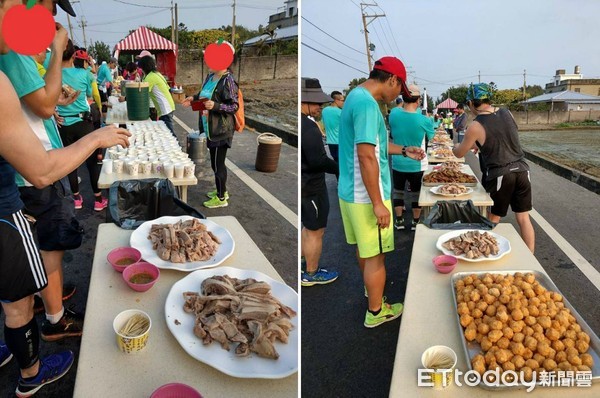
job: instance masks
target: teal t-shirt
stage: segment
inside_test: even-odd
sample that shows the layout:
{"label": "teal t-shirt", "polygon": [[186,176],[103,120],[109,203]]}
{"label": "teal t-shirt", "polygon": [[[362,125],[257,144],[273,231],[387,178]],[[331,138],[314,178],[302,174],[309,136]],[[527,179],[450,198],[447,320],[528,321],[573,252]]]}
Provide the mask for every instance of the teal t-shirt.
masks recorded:
{"label": "teal t-shirt", "polygon": [[369,91],[361,87],[357,87],[351,91],[347,97],[341,113],[339,137],[339,167],[340,173],[338,187],[339,198],[349,203],[372,203],[362,179],[357,151],[357,144],[370,144],[375,146],[375,152],[379,162],[379,188],[383,200],[389,200],[391,196],[391,181],[388,160],[388,140],[386,126],[378,104]]}
{"label": "teal t-shirt", "polygon": [[[434,135],[434,128],[431,120],[419,112],[411,112],[398,108],[393,108],[389,116],[389,122],[391,131],[392,143],[403,146],[411,146],[422,147],[425,151],[425,136],[430,141]],[[426,170],[428,161],[427,158],[419,161],[400,155],[392,155],[392,166],[393,170],[403,172],[417,172]]]}
{"label": "teal t-shirt", "polygon": [[328,106],[322,110],[322,118],[324,125],[326,133],[326,139],[328,144],[338,144],[339,140],[339,130],[340,118],[342,109],[334,106]]}
{"label": "teal t-shirt", "polygon": [[75,102],[66,106],[58,106],[59,114],[65,118],[64,125],[69,126],[81,121],[83,120],[78,117],[71,117],[68,115],[75,115],[80,113],[89,111],[90,109],[87,99],[88,97],[92,97],[92,85],[94,77],[87,69],[71,67],[73,68],[63,68],[62,73],[62,83],[68,85],[75,90],[81,91]]}
{"label": "teal t-shirt", "polygon": [[[199,97],[203,97],[206,98],[211,99],[214,91],[219,80],[213,81],[212,77],[206,81],[201,90]],[[204,129],[204,132],[206,132],[208,137],[210,137],[209,133],[208,124],[208,120],[206,112],[202,112],[202,121]]]}
{"label": "teal t-shirt", "polygon": [[[18,54],[11,51],[6,54],[0,56],[0,70],[6,74],[20,99],[44,87],[45,87],[45,80],[40,76],[36,62],[32,57]],[[28,122],[42,143],[46,150],[62,148],[63,144],[53,118],[43,120],[35,115],[30,111],[25,112],[24,108],[24,113]],[[15,180],[19,186],[29,185],[25,181],[18,173]],[[43,132],[38,126],[42,126]]]}
{"label": "teal t-shirt", "polygon": [[106,84],[106,82],[112,82],[112,75],[109,67],[108,64],[104,63],[99,67],[97,75],[97,82],[99,87],[104,87]]}

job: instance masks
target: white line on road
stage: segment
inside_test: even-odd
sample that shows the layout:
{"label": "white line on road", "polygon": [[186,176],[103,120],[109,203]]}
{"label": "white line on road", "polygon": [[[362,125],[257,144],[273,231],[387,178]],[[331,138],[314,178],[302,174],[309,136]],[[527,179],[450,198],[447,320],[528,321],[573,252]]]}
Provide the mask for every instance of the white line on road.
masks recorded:
{"label": "white line on road", "polygon": [[[296,228],[298,228],[298,216],[281,202],[236,165],[227,158],[225,163],[227,167],[251,189],[265,201],[284,218]],[[181,120],[177,116],[173,116],[174,121],[178,123],[187,133],[194,131]]]}
{"label": "white line on road", "polygon": [[590,281],[599,291],[600,289],[600,272],[593,267],[575,248],[534,209],[532,209],[530,213],[532,217],[565,254],[579,269]]}

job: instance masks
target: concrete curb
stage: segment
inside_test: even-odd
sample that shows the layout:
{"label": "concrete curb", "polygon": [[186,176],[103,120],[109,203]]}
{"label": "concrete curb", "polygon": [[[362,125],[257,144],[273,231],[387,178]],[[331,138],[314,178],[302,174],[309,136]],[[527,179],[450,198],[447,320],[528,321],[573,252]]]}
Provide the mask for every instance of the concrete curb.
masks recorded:
{"label": "concrete curb", "polygon": [[527,159],[562,177],[567,179],[597,194],[600,194],[600,179],[594,177],[590,175],[563,165],[558,164],[543,156],[526,151],[524,151]]}
{"label": "concrete curb", "polygon": [[293,132],[288,130],[282,129],[281,127],[248,115],[246,113],[245,118],[246,126],[256,130],[259,132],[266,132],[274,134],[280,137],[286,143],[294,147],[298,148],[298,136],[297,132]]}

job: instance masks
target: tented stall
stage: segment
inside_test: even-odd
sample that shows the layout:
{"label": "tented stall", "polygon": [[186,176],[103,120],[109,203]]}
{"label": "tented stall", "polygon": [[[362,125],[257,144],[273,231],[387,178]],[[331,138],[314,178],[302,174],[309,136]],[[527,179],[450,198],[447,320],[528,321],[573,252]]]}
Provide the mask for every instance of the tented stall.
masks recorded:
{"label": "tented stall", "polygon": [[120,54],[132,55],[133,56],[138,55],[141,51],[146,50],[153,54],[156,60],[158,69],[166,78],[170,86],[174,85],[176,76],[177,60],[177,45],[145,27],[143,25],[119,42],[115,47],[114,51],[114,55],[117,59]]}
{"label": "tented stall", "polygon": [[441,109],[447,109],[452,110],[456,108],[458,104],[458,103],[450,98],[448,98],[436,106],[436,109],[440,110]]}

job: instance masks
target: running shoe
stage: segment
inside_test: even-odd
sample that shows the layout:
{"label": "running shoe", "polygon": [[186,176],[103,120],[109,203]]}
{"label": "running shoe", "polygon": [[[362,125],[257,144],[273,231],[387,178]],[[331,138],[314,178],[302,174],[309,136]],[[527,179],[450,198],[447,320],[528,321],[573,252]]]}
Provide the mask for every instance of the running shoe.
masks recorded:
{"label": "running shoe", "polygon": [[68,372],[72,365],[74,360],[74,354],[70,351],[66,351],[57,354],[53,354],[41,359],[40,358],[39,371],[35,377],[26,379],[19,377],[18,385],[16,391],[17,397],[22,398],[30,397],[40,390],[44,386],[53,382],[61,378]]}
{"label": "running shoe", "polygon": [[208,208],[214,208],[227,207],[228,203],[226,198],[222,200],[220,199],[216,196],[203,203],[203,205]]}
{"label": "running shoe", "polygon": [[46,319],[42,324],[40,336],[45,341],[57,341],[69,337],[77,337],[82,335],[83,325],[83,316],[69,309],[65,309],[63,317],[56,324],[52,324]]}
{"label": "running shoe", "polygon": [[0,367],[2,367],[7,364],[11,360],[13,356],[12,354],[8,349],[8,347],[4,344],[0,343]]}
{"label": "running shoe", "polygon": [[394,222],[394,226],[396,230],[404,230],[405,228],[405,221],[403,216],[399,217],[401,218],[396,218]]}
{"label": "running shoe", "polygon": [[312,275],[307,272],[301,272],[301,286],[308,286],[328,284],[334,281],[338,278],[339,274],[337,271],[329,271],[320,267],[316,272]]}
{"label": "running shoe", "polygon": [[421,221],[419,220],[412,220],[411,225],[411,231],[415,231],[418,224],[421,224]]}
{"label": "running shoe", "polygon": [[83,205],[83,199],[81,195],[80,194],[78,195],[74,195],[74,208],[77,209],[82,209]]}
{"label": "running shoe", "polygon": [[[212,191],[206,193],[206,196],[210,199],[217,196],[217,191],[216,189]],[[225,191],[224,196],[225,200],[228,200],[229,198],[229,196],[228,191]]]}
{"label": "running shoe", "polygon": [[385,295],[382,299],[382,304],[380,312],[377,315],[373,315],[370,311],[366,311],[364,326],[368,328],[373,328],[378,326],[382,324],[393,320],[397,318],[402,314],[403,308],[403,304],[401,303],[392,304],[386,303],[386,299]]}
{"label": "running shoe", "polygon": [[[65,301],[73,296],[77,289],[75,285],[69,284],[63,284],[62,300]],[[43,312],[45,308],[42,298],[36,294],[34,297],[34,313],[37,314]]]}
{"label": "running shoe", "polygon": [[94,210],[97,211],[101,211],[105,209],[108,205],[108,199],[104,198],[102,198],[101,201],[99,201],[95,200],[94,205]]}

